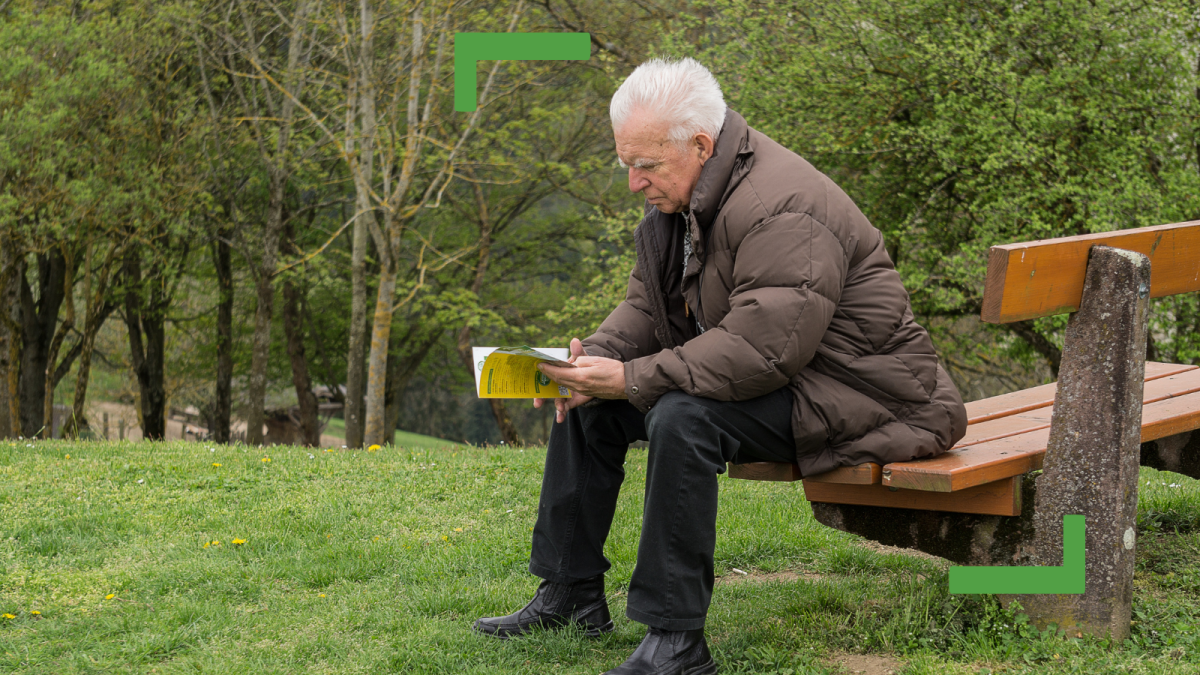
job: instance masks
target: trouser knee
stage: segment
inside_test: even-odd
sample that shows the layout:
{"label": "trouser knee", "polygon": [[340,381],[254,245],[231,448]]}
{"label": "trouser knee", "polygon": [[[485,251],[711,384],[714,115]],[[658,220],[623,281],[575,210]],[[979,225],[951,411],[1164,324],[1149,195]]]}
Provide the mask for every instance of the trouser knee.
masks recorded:
{"label": "trouser knee", "polygon": [[713,426],[710,411],[703,405],[703,400],[679,391],[671,391],[661,397],[646,416],[646,426],[651,438],[660,437],[679,437],[708,431]]}

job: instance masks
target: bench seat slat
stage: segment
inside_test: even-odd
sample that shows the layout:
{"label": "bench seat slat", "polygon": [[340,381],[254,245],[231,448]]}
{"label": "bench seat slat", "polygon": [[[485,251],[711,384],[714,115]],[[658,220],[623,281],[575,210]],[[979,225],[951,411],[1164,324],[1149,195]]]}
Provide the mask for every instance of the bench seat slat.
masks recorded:
{"label": "bench seat slat", "polygon": [[829,472],[810,477],[806,480],[812,481],[841,484],[864,485],[881,484],[882,466],[875,463],[866,463],[861,465],[842,467]]}
{"label": "bench seat slat", "polygon": [[[1056,391],[1056,382],[1032,388],[966,403],[968,424],[971,425],[1052,405]],[[1195,370],[1198,366],[1147,361],[1145,378],[1147,382],[1191,370]]]}
{"label": "bench seat slat", "polygon": [[1200,428],[1200,392],[1196,392],[1161,400],[1143,408],[1143,414],[1141,439],[1142,443],[1171,436]]}
{"label": "bench seat slat", "polygon": [[[1048,428],[1053,410],[1052,406],[1056,385],[1050,384],[967,404],[969,420],[966,436],[955,446],[956,450]],[[1200,390],[1200,367],[1187,365],[1147,362],[1144,398],[1147,403],[1183,393]],[[798,467],[792,464],[759,462],[739,465],[729,464],[729,477],[740,479],[778,481],[795,481],[801,478]],[[882,467],[872,462],[858,466],[841,468],[805,479],[809,481],[853,485],[882,484]],[[945,484],[941,478],[928,479],[914,477],[912,486],[929,484],[935,487]],[[1020,455],[1039,449],[1022,447],[1015,452]],[[1015,453],[1006,447],[1002,456],[1006,458]],[[986,483],[991,474],[985,471],[980,480]],[[920,460],[921,464],[937,460]]]}
{"label": "bench seat slat", "polygon": [[[1051,423],[1053,404],[1011,415],[968,425],[967,434],[954,446],[957,449],[1048,427]],[[1190,367],[1172,374],[1157,373],[1155,377],[1147,377],[1143,393],[1143,405],[1176,396],[1200,391],[1200,368]]]}
{"label": "bench seat slat", "polygon": [[799,466],[795,464],[776,462],[752,462],[736,464],[732,463],[728,464],[728,477],[736,479],[756,480],[763,481],[779,481],[784,482],[800,480],[801,475]]}
{"label": "bench seat slat", "polygon": [[849,485],[826,483],[805,479],[803,483],[807,500],[811,502],[822,502],[977,514],[1015,516],[1021,513],[1020,475],[952,493],[933,492],[901,489],[892,490],[882,485]]}
{"label": "bench seat slat", "polygon": [[[1041,468],[1050,432],[1049,426],[1032,431],[950,451],[933,459],[889,464],[884,467],[882,484],[894,487],[942,492],[953,492]],[[1143,406],[1141,442],[1146,442],[1200,428],[1200,390],[1190,393],[1163,396]]]}
{"label": "bench seat slat", "polygon": [[[729,463],[728,474],[730,478],[739,479],[775,481],[796,481],[802,478],[799,466],[794,464],[770,462],[754,462],[738,464]],[[842,467],[807,479],[822,482],[842,484],[863,485],[880,484],[881,480],[882,466],[876,463],[866,463],[861,465]]]}

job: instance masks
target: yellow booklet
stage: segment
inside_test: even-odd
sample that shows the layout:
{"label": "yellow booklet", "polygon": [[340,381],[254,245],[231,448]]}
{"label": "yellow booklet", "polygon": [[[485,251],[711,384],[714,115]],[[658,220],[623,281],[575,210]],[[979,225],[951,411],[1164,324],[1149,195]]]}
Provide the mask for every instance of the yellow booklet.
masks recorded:
{"label": "yellow booklet", "polygon": [[536,368],[537,364],[544,362],[563,367],[575,367],[565,361],[569,356],[569,350],[564,348],[547,348],[535,349],[527,346],[494,348],[486,347],[473,347],[473,353],[478,394],[480,398],[568,398],[571,394],[567,388],[558,384]]}

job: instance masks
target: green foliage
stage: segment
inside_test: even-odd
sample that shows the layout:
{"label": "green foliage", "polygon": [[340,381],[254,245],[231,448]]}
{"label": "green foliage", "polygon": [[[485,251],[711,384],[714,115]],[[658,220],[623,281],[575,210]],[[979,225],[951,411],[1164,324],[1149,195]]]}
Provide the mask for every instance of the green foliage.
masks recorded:
{"label": "green foliage", "polygon": [[546,317],[553,325],[557,335],[551,342],[566,344],[572,338],[584,338],[592,334],[603,320],[625,297],[629,276],[636,263],[636,251],[634,245],[633,234],[642,217],[642,208],[632,208],[614,216],[605,216],[597,212],[591,218],[600,230],[597,245],[593,252],[583,258],[582,265],[595,273],[588,283],[586,291],[570,296],[561,310],[547,312]]}
{"label": "green foliage", "polygon": [[0,22],[0,158],[0,227],[13,231],[28,247],[42,249],[63,238],[72,239],[81,223],[99,221],[132,199],[138,187],[125,176],[125,143],[137,133],[139,91],[119,53],[113,49],[114,22],[101,20],[81,24],[53,14],[37,18],[17,11],[16,16]]}

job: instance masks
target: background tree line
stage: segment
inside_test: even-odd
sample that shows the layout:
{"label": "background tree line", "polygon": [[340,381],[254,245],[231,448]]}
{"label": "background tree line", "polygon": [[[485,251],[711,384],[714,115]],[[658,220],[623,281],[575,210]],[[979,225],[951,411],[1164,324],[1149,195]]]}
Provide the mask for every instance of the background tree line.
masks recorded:
{"label": "background tree line", "polygon": [[[346,445],[384,443],[397,427],[462,440],[517,443],[546,438],[548,418],[525,407],[473,400],[471,344],[551,343],[589,332],[620,298],[633,260],[631,232],[641,212],[613,155],[606,103],[630,69],[652,55],[694,55],[714,69],[732,106],[763,132],[800,153],[846,188],[885,236],[921,321],[933,329],[941,354],[969,399],[1054,378],[1061,346],[1062,317],[995,328],[977,322],[987,250],[993,244],[1195,219],[1200,208],[1199,59],[1195,2],[1110,0],[1015,3],[990,0],[672,1],[217,0],[9,2],[0,8],[0,436],[45,434],[56,401],[73,407],[67,434],[88,433],[88,391],[135,400],[144,436],[162,438],[169,407],[196,406],[214,440],[226,442],[241,419],[247,443],[261,443],[264,411],[279,404],[298,407],[304,443],[319,443],[318,388],[343,405]],[[594,50],[588,62],[483,62],[477,72],[481,107],[471,115],[451,110],[455,32],[588,31]],[[1150,358],[1200,363],[1200,309],[1193,295],[1156,301]]]}

